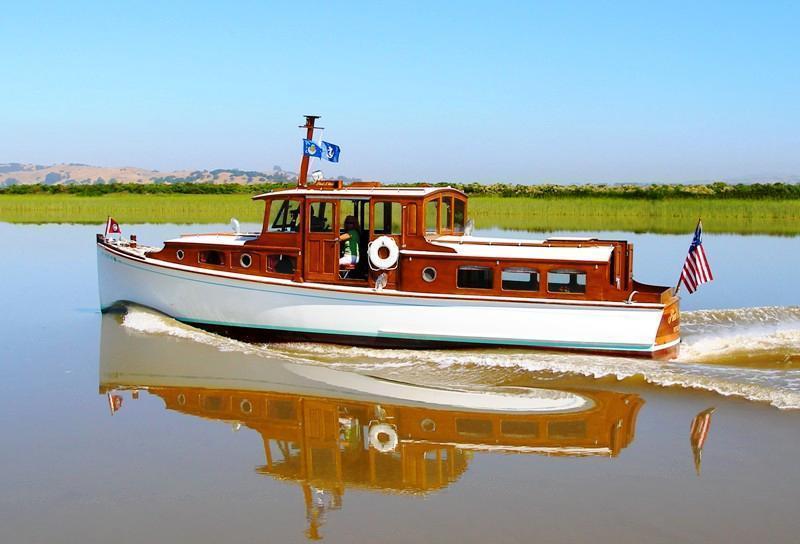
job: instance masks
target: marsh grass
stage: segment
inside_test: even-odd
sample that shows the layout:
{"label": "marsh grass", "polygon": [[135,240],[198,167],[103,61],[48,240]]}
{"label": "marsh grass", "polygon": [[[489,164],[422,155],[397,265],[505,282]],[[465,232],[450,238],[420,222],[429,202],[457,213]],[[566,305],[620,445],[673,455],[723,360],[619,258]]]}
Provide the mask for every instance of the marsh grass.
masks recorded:
{"label": "marsh grass", "polygon": [[[800,234],[800,200],[676,199],[649,200],[612,198],[564,198],[476,197],[470,199],[470,213],[479,228],[493,228],[538,231],[587,231],[596,232],[613,230],[664,233],[683,233],[692,231],[698,218],[703,217],[705,231],[721,233],[793,235]],[[122,223],[227,223],[232,216],[244,222],[261,222],[264,204],[252,200],[245,194],[208,195],[167,194],[163,195],[114,193],[102,196],[80,196],[61,194],[0,195],[0,221],[16,223],[101,223],[110,215]]]}
{"label": "marsh grass", "polygon": [[704,231],[719,233],[800,235],[800,200],[669,199],[649,200],[610,198],[546,198],[542,199],[522,198],[478,197],[470,200],[470,215],[480,227],[494,227],[504,229],[540,231],[600,231],[617,230],[637,232],[672,233],[684,233],[693,231],[699,217],[703,219]]}

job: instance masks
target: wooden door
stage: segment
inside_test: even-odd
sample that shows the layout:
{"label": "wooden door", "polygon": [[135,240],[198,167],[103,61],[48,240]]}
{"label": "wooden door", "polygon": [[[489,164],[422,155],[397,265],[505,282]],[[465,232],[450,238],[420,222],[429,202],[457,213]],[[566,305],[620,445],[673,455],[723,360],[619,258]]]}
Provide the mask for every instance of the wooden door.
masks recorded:
{"label": "wooden door", "polygon": [[334,200],[308,200],[306,206],[306,237],[305,262],[306,278],[310,281],[334,281],[338,280],[339,244],[337,240],[339,233],[338,202]]}
{"label": "wooden door", "polygon": [[304,399],[304,424],[306,467],[306,473],[309,479],[335,480],[341,482],[342,476],[341,452],[339,441],[339,428],[338,405],[329,401],[319,401]]}

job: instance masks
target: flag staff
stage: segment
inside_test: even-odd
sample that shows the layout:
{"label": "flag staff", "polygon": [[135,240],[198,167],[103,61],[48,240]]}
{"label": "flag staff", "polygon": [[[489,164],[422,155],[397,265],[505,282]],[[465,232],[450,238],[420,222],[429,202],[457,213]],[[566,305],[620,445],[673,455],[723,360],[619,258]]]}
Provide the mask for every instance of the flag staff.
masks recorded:
{"label": "flag staff", "polygon": [[[299,188],[306,188],[309,165],[309,161],[310,157],[304,153],[301,160],[300,171],[298,175],[297,186]],[[321,116],[309,115],[305,115],[306,120],[306,124],[298,127],[299,128],[306,128],[306,140],[313,140],[314,129],[321,129],[322,131],[323,127],[315,127],[315,121]]]}

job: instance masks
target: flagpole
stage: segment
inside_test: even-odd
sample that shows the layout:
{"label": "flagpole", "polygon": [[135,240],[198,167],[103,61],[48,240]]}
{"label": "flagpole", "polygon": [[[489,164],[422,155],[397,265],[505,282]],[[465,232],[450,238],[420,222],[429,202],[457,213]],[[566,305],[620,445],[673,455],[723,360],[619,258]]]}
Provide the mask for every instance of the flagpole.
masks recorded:
{"label": "flagpole", "polygon": [[[303,154],[301,161],[300,171],[298,176],[297,187],[302,188],[306,187],[309,164],[309,156],[304,153]],[[320,129],[323,127],[315,127],[315,122],[320,116],[306,115],[306,124],[298,127],[299,128],[306,128],[306,139],[313,141],[314,129]]]}

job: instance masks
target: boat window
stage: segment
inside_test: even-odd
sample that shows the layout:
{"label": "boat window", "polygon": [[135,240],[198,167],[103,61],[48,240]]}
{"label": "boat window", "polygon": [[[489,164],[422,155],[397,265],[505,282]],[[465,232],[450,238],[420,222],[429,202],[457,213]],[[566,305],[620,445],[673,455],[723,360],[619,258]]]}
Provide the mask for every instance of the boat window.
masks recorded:
{"label": "boat window", "polygon": [[501,421],[501,433],[508,436],[531,437],[539,437],[539,424],[535,421]]}
{"label": "boat window", "polygon": [[314,202],[310,204],[309,211],[309,228],[310,232],[332,232],[334,221],[333,217],[334,211],[334,206],[332,202]]}
{"label": "boat window", "polygon": [[426,233],[437,233],[437,227],[439,204],[439,199],[434,199],[427,202],[425,206],[425,217]]}
{"label": "boat window", "polygon": [[203,398],[203,409],[211,411],[220,411],[223,407],[223,402],[221,397],[215,396],[211,396]]}
{"label": "boat window", "polygon": [[285,200],[273,200],[270,204],[267,232],[297,232],[299,227],[298,221],[300,210],[300,201],[287,199]]}
{"label": "boat window", "polygon": [[586,423],[583,419],[578,421],[553,421],[548,424],[548,434],[549,438],[560,439],[572,439],[585,438],[587,433],[586,427]]}
{"label": "boat window", "polygon": [[365,232],[369,230],[370,223],[369,218],[369,200],[344,200],[340,202],[340,220],[342,227],[347,216],[351,216],[355,217],[361,230]]}
{"label": "boat window", "polygon": [[224,253],[220,251],[211,250],[207,250],[198,252],[198,258],[199,262],[212,265],[225,265],[225,258]]}
{"label": "boat window", "polygon": [[458,233],[463,233],[465,225],[465,213],[466,205],[465,201],[460,199],[456,199],[454,204],[453,227],[453,232]]}
{"label": "boat window", "polygon": [[514,268],[505,268],[502,272],[502,290],[529,291],[539,291],[539,272],[533,269],[520,267]]}
{"label": "boat window", "polygon": [[267,405],[268,417],[272,419],[291,420],[296,419],[297,415],[295,404],[291,401],[287,400],[268,400]]}
{"label": "boat window", "polygon": [[375,234],[402,234],[402,205],[398,202],[376,202],[374,206],[374,229]]}
{"label": "boat window", "polygon": [[453,204],[453,197],[449,196],[446,196],[441,199],[442,204],[440,216],[440,232],[452,232]]}
{"label": "boat window", "polygon": [[617,251],[615,247],[610,257],[609,266],[609,279],[611,285],[616,285],[616,266],[615,268]]}
{"label": "boat window", "polygon": [[459,434],[475,436],[489,436],[492,432],[492,424],[491,420],[473,419],[456,419],[456,430]]}
{"label": "boat window", "polygon": [[406,222],[407,220],[407,234],[412,235],[417,235],[417,207],[416,203],[411,203],[406,206],[407,217]]}
{"label": "boat window", "polygon": [[586,273],[578,270],[552,270],[548,272],[548,291],[552,292],[569,293],[586,293]]}
{"label": "boat window", "polygon": [[283,254],[273,254],[267,256],[267,271],[269,272],[281,274],[293,274],[296,268],[296,257]]}
{"label": "boat window", "polygon": [[482,289],[492,289],[492,269],[487,267],[473,266],[463,266],[458,268],[457,281],[457,285],[459,288]]}

